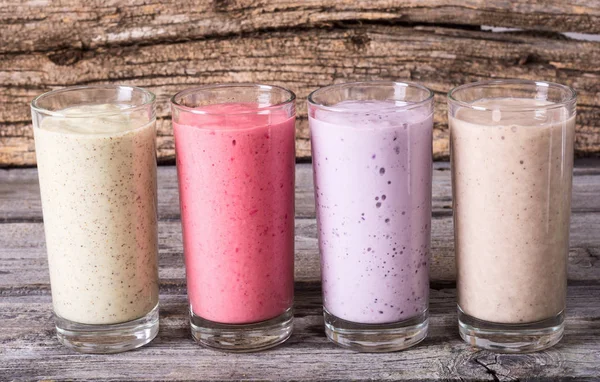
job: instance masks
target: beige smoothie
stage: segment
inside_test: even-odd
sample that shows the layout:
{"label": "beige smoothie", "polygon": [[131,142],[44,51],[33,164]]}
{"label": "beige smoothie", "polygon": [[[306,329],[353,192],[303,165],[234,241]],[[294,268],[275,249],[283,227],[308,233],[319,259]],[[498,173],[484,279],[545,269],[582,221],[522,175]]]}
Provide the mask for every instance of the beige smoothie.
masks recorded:
{"label": "beige smoothie", "polygon": [[39,127],[34,129],[54,311],[61,318],[84,324],[112,324],[130,321],[144,316],[158,304],[156,159],[155,154],[155,121],[119,112],[124,106],[105,104],[64,109],[61,113],[69,118],[51,116],[44,118]]}
{"label": "beige smoothie", "polygon": [[[468,315],[486,321],[500,323],[530,323],[554,317],[564,309],[567,277],[566,265],[568,253],[575,120],[563,106],[526,112],[499,111],[508,108],[532,108],[547,106],[549,102],[530,99],[495,99],[478,101],[472,104],[473,108],[461,108],[449,119],[451,144],[458,301],[460,308]],[[478,106],[494,111],[476,110]]]}

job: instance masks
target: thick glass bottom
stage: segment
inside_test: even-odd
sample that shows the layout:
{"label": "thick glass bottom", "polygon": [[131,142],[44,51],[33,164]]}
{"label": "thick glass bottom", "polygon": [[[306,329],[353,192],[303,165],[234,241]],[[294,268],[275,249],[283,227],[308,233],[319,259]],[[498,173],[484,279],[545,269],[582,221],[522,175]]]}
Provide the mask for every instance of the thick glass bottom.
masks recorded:
{"label": "thick glass bottom", "polygon": [[284,342],[291,336],[293,329],[293,313],[292,308],[290,308],[279,316],[269,320],[256,323],[246,324],[224,324],[211,321],[202,318],[191,312],[191,330],[193,338],[201,345],[215,350],[231,352],[251,352],[263,350],[276,346]]}
{"label": "thick glass bottom", "polygon": [[428,311],[424,312],[420,315],[407,320],[394,323],[382,324],[364,324],[347,321],[333,315],[324,308],[325,331],[329,340],[342,347],[361,352],[390,352],[402,350],[415,345],[422,341],[427,336],[428,330]]}
{"label": "thick glass bottom", "polygon": [[494,323],[480,320],[465,313],[458,306],[458,318],[460,335],[464,341],[473,346],[497,352],[506,353],[525,353],[539,351],[550,347],[559,342],[563,335],[564,327],[564,312],[561,312],[554,317],[545,320],[532,323],[520,324],[510,324]]}
{"label": "thick glass bottom", "polygon": [[55,320],[58,340],[64,345],[76,351],[83,353],[92,353],[103,354],[123,352],[143,346],[153,340],[157,335],[159,328],[159,309],[158,304],[147,314],[138,319],[123,323],[102,325],[94,325],[77,323],[55,315]]}

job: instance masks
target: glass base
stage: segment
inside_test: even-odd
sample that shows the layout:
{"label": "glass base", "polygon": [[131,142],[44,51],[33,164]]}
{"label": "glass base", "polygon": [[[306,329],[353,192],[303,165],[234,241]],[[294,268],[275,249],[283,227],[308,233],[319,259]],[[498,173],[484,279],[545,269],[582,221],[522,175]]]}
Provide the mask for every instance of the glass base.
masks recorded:
{"label": "glass base", "polygon": [[148,314],[138,319],[123,323],[102,325],[94,325],[77,323],[55,315],[55,320],[58,340],[64,345],[76,351],[83,353],[92,353],[103,354],[123,352],[140,347],[150,342],[156,337],[159,327],[159,309],[157,304]]}
{"label": "glass base", "polygon": [[415,345],[422,341],[427,336],[428,330],[428,311],[410,319],[394,323],[382,324],[364,324],[347,321],[333,315],[324,308],[325,331],[329,340],[342,347],[361,352],[390,352],[402,350]]}
{"label": "glass base", "polygon": [[210,321],[196,315],[192,311],[190,320],[192,336],[200,345],[216,350],[231,352],[251,352],[263,350],[276,346],[284,342],[291,336],[293,329],[293,313],[292,308],[290,308],[279,316],[269,320],[256,323],[246,324],[224,324]]}
{"label": "glass base", "polygon": [[506,324],[483,321],[466,314],[458,306],[458,318],[460,335],[464,341],[473,346],[501,353],[525,353],[539,351],[550,347],[559,342],[563,335],[564,327],[564,311],[554,317],[541,321],[525,324]]}

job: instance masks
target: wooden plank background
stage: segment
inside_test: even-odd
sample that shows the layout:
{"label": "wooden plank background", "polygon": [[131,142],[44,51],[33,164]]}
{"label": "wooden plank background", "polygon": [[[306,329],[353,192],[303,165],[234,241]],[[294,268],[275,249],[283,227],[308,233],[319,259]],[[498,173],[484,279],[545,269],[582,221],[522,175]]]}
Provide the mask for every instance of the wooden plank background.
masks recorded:
{"label": "wooden plank background", "polygon": [[[305,97],[316,88],[338,82],[381,79],[419,81],[436,91],[436,106],[434,154],[437,159],[445,159],[448,153],[445,94],[451,87],[470,81],[494,78],[516,78],[550,80],[573,86],[579,91],[576,148],[578,155],[600,155],[600,72],[600,42],[568,38],[562,32],[600,33],[600,3],[596,0],[514,0],[381,0],[365,1],[343,0],[130,0],[61,0],[0,0],[0,166],[35,165],[35,158],[28,103],[37,95],[48,90],[76,84],[119,83],[146,87],[157,93],[159,122],[158,153],[162,163],[172,163],[174,151],[168,108],[168,98],[178,90],[201,84],[221,82],[264,82],[288,87],[298,94],[297,155],[302,160],[310,157],[306,116]],[[481,29],[484,24],[525,30],[499,33]]]}
{"label": "wooden plank background", "polygon": [[48,270],[36,169],[0,170],[0,380],[126,380],[229,381],[252,380],[344,381],[348,380],[461,381],[575,380],[580,381],[597,381],[600,374],[600,195],[600,159],[577,160],[574,176],[573,208],[568,273],[569,277],[565,337],[557,346],[538,353],[521,355],[501,354],[472,348],[459,338],[456,317],[455,269],[450,202],[450,171],[447,163],[435,163],[434,170],[430,300],[430,333],[423,343],[402,352],[375,354],[360,354],[337,347],[326,339],[323,327],[319,261],[311,169],[310,164],[302,163],[296,166],[296,200],[295,331],[288,342],[267,352],[248,354],[227,354],[204,349],[192,341],[189,330],[185,275],[175,167],[159,167],[159,206],[160,333],[152,343],[138,350],[114,355],[82,355],[69,350],[57,343],[53,322]]}

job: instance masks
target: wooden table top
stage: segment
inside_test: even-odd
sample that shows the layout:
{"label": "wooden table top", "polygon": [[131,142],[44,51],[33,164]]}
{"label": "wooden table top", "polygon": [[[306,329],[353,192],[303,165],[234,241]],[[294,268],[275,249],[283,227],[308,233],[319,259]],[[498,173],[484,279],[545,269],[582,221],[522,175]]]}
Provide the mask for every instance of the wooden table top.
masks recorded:
{"label": "wooden table top", "polygon": [[431,293],[429,337],[420,344],[403,352],[376,354],[361,354],[339,348],[327,340],[323,330],[319,265],[311,170],[309,164],[297,164],[296,271],[295,331],[290,340],[281,346],[265,352],[246,354],[227,354],[201,348],[191,339],[189,330],[176,175],[175,167],[159,167],[160,321],[160,333],[153,342],[139,350],[113,355],[86,355],[76,353],[60,345],[55,337],[37,174],[35,169],[0,170],[0,380],[47,380],[66,378],[76,380],[328,380],[481,380],[560,379],[595,380],[600,377],[600,159],[577,161],[574,179],[567,313],[565,336],[557,346],[542,352],[523,355],[505,355],[471,348],[460,339],[457,329],[450,176],[448,163],[435,163],[433,194]]}

